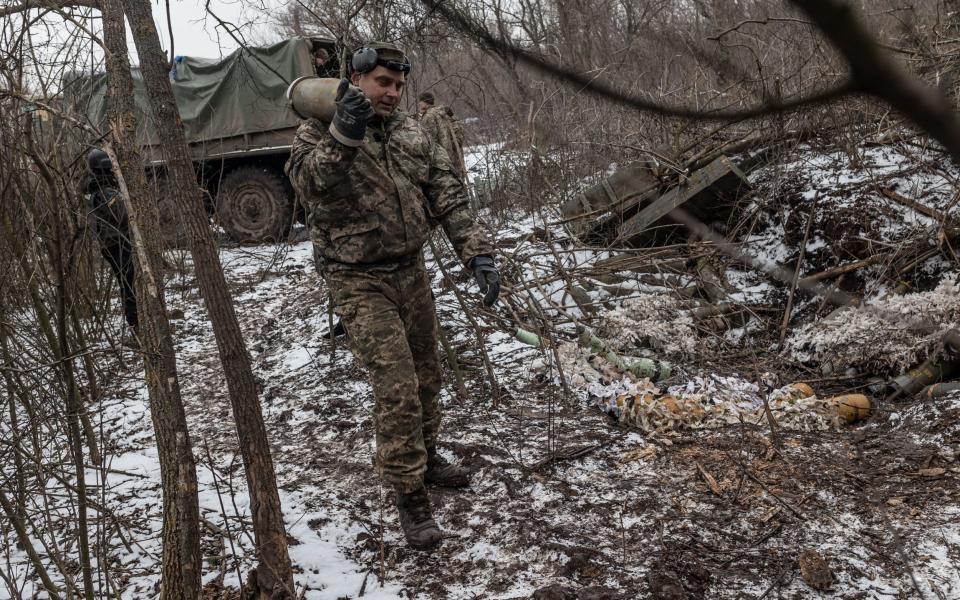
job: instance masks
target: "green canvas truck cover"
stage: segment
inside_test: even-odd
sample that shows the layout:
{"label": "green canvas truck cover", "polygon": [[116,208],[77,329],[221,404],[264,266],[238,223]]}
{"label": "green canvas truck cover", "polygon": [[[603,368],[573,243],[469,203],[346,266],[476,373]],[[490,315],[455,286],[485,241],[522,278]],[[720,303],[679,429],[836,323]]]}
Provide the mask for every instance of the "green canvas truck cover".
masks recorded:
{"label": "green canvas truck cover", "polygon": [[[222,59],[212,59],[178,56],[170,75],[173,90],[189,144],[299,126],[300,118],[288,108],[284,94],[290,83],[301,76],[315,74],[311,39],[293,38],[269,46],[241,48]],[[91,77],[79,78],[67,87],[74,87],[73,97],[86,99],[77,108],[97,129],[106,130],[106,105],[107,75],[102,73]],[[135,98],[138,115],[138,141],[144,146],[157,144],[147,95],[139,69],[134,69]]]}

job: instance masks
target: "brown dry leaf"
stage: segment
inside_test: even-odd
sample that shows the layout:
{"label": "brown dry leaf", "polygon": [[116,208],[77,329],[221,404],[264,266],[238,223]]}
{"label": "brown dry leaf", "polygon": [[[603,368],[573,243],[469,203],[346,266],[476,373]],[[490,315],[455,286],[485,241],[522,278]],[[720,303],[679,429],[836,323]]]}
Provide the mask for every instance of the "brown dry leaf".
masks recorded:
{"label": "brown dry leaf", "polygon": [[620,458],[620,463],[625,463],[640,460],[645,460],[650,459],[656,456],[656,447],[651,445],[642,448],[638,448],[627,452]]}
{"label": "brown dry leaf", "polygon": [[714,477],[708,472],[704,468],[698,461],[696,465],[700,473],[712,492],[716,495],[720,496],[721,492],[718,484]]}
{"label": "brown dry leaf", "polygon": [[887,500],[886,504],[892,507],[899,506],[903,504],[905,499],[904,497],[892,497]]}
{"label": "brown dry leaf", "polygon": [[934,468],[920,469],[917,474],[924,477],[938,477],[943,475],[946,473],[946,469],[938,467]]}
{"label": "brown dry leaf", "polygon": [[587,578],[597,578],[603,575],[603,571],[601,567],[592,563],[585,566],[581,571],[582,575]]}
{"label": "brown dry leaf", "polygon": [[807,585],[816,590],[824,590],[829,589],[833,580],[833,576],[829,566],[825,559],[817,552],[808,548],[801,553],[798,560],[802,579]]}
{"label": "brown dry leaf", "polygon": [[778,505],[770,508],[764,516],[762,516],[760,520],[765,523],[769,522],[774,516],[780,513],[781,509]]}

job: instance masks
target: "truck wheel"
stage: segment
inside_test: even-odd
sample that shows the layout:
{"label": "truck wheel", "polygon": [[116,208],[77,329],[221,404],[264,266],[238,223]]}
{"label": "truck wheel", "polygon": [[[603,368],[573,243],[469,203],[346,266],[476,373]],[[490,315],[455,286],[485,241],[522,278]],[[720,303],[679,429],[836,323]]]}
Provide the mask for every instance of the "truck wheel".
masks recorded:
{"label": "truck wheel", "polygon": [[189,233],[180,213],[177,209],[173,196],[173,192],[166,174],[162,173],[157,175],[151,182],[155,193],[156,198],[162,237],[165,248],[183,248],[189,246]]}
{"label": "truck wheel", "polygon": [[293,216],[292,191],[288,181],[283,177],[262,167],[247,166],[234,169],[227,174],[221,183],[217,197],[217,214],[221,225],[233,240],[243,243],[270,241],[274,242],[285,238],[292,224]]}

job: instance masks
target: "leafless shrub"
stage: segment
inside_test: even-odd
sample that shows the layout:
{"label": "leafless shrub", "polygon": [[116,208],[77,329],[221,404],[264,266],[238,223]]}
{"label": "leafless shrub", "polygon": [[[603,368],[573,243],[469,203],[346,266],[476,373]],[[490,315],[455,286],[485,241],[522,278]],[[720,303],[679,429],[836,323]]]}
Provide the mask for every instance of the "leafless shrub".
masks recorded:
{"label": "leafless shrub", "polygon": [[[519,205],[530,210],[564,192],[572,181],[604,172],[610,165],[650,158],[666,168],[679,168],[706,144],[715,146],[760,132],[770,137],[787,132],[826,128],[842,148],[850,148],[849,139],[897,131],[903,122],[887,108],[856,97],[835,108],[831,106],[724,123],[672,118],[615,105],[537,72],[497,49],[479,45],[419,0],[392,0],[344,5],[306,1],[292,5],[280,26],[282,34],[330,34],[351,47],[371,38],[384,38],[403,43],[415,60],[407,102],[412,109],[417,93],[428,89],[468,122],[468,145],[505,141],[501,149],[525,155],[522,170],[511,169],[501,190],[504,198],[527,195]],[[816,91],[844,85],[850,78],[844,59],[826,42],[814,23],[791,2],[713,0],[621,2],[584,2],[580,0],[523,0],[517,4],[464,0],[457,7],[460,13],[498,39],[505,40],[538,57],[631,96],[703,112],[742,109],[795,100]],[[861,6],[871,32],[911,69],[946,89],[956,91],[957,52],[955,8],[941,1],[927,0],[906,4],[885,0]],[[343,15],[356,15],[347,23]]]}

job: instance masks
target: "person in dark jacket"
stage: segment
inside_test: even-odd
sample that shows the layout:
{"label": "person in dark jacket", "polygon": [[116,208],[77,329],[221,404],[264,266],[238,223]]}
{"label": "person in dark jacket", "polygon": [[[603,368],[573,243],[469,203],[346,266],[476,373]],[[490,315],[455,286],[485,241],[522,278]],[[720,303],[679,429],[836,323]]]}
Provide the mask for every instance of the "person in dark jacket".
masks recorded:
{"label": "person in dark jacket", "polygon": [[135,271],[129,233],[128,215],[112,169],[112,164],[107,154],[99,149],[94,149],[87,156],[87,169],[81,181],[81,193],[84,198],[86,210],[100,245],[102,254],[118,280],[126,323],[134,334],[138,324],[137,300],[135,293]]}

